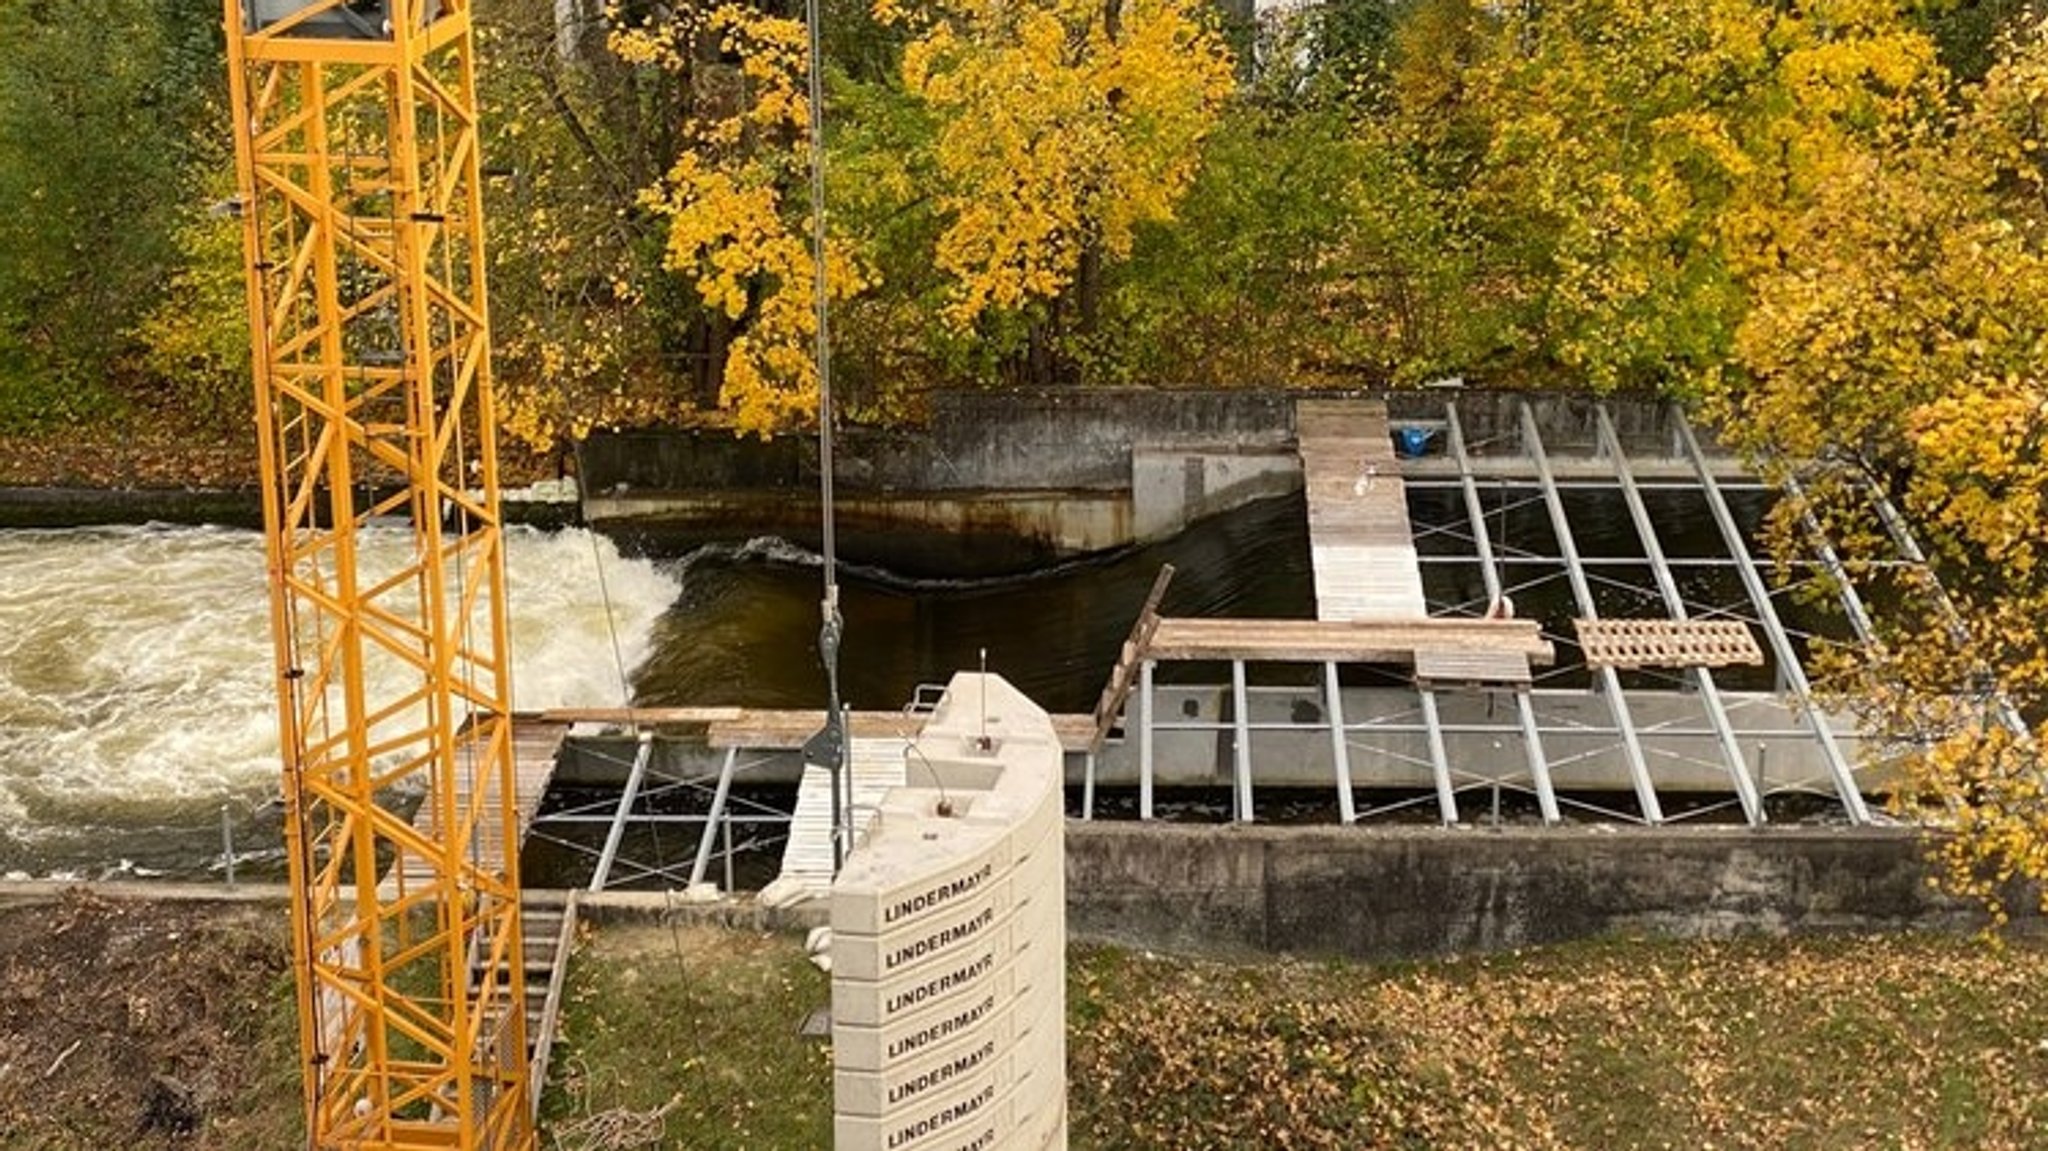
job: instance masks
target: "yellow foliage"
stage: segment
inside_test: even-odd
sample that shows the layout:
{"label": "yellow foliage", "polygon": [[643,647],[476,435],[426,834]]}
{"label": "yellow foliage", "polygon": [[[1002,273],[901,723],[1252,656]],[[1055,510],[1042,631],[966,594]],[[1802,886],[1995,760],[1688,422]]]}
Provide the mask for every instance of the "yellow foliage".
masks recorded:
{"label": "yellow foliage", "polygon": [[879,20],[914,25],[915,37],[904,52],[904,86],[939,114],[934,201],[946,224],[937,241],[935,264],[956,280],[947,319],[963,331],[991,308],[1009,310],[1057,296],[1073,283],[1085,252],[1092,248],[1118,259],[1128,256],[1137,224],[1169,220],[1199,164],[1199,149],[1233,84],[1228,53],[1186,0],[1030,0],[1016,7],[947,0],[912,11],[894,0],[877,0],[872,10]]}
{"label": "yellow foliage", "polygon": [[[760,436],[816,417],[819,383],[812,349],[818,332],[814,304],[816,265],[809,237],[805,177],[808,167],[807,33],[800,21],[772,16],[745,4],[727,3],[702,14],[688,10],[637,25],[614,27],[612,50],[628,62],[675,71],[712,91],[694,46],[714,43],[725,56],[738,57],[738,94],[728,99],[701,99],[702,112],[681,125],[682,151],[660,185],[643,193],[643,204],[669,219],[663,265],[687,277],[705,306],[722,314],[736,333],[727,346],[720,402],[732,414],[736,432]],[[844,300],[862,290],[865,278],[849,246],[836,240],[828,245],[826,273],[831,299]]]}
{"label": "yellow foliage", "polygon": [[[1756,252],[1752,305],[1737,336],[1738,369],[1715,379],[1708,398],[1726,436],[1753,452],[1812,462],[1811,509],[1832,530],[1849,527],[1844,551],[1866,574],[1898,554],[1889,533],[1863,534],[1857,526],[1876,491],[1902,507],[1933,563],[1929,575],[1890,576],[1900,603],[1881,617],[1878,646],[1836,655],[1846,702],[1893,739],[1908,779],[1898,802],[1950,831],[1935,849],[1949,887],[2000,908],[2009,880],[2048,881],[2048,795],[2040,752],[2048,682],[2048,410],[2048,205],[2040,196],[2039,126],[2048,102],[2048,23],[2012,40],[1982,85],[1948,102],[1922,47],[1902,37],[1873,36],[1859,61],[1828,41],[1799,53],[1794,86],[1817,116],[1787,121],[1780,136],[1809,166],[1788,170],[1788,196],[1766,228],[1774,243]],[[1878,9],[1876,4],[1841,4],[1846,19]],[[1798,542],[1781,530],[1775,547],[1782,553]]]}

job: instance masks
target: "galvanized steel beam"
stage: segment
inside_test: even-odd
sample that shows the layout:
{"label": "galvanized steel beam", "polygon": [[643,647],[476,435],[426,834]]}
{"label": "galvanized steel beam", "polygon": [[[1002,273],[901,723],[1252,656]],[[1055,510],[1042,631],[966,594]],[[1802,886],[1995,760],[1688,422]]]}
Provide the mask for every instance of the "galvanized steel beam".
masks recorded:
{"label": "galvanized steel beam", "polygon": [[[1579,611],[1584,618],[1598,618],[1598,611],[1577,552],[1575,538],[1553,478],[1533,413],[1525,401],[1519,405],[1524,447],[1536,464],[1545,504],[1566,566],[1566,573]],[[1592,670],[1622,740],[1642,818],[1653,824],[1663,822],[1662,811],[1617,673],[1611,666]]]}

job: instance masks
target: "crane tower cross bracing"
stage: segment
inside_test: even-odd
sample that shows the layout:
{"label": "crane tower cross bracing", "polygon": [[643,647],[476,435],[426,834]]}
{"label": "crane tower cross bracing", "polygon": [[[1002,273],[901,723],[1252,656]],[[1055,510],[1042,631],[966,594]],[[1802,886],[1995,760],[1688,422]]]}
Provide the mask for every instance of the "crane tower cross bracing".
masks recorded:
{"label": "crane tower cross bracing", "polygon": [[[517,879],[518,839],[493,401],[490,384],[471,0],[225,0],[275,636],[308,1144],[315,1149],[527,1149],[533,1146]],[[421,833],[396,804],[415,795],[430,808]]]}

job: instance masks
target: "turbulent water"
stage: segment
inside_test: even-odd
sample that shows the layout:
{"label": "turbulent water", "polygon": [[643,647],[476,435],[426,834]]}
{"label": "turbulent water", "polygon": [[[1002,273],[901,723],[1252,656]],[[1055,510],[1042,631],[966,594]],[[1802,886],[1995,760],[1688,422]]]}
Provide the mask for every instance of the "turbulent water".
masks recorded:
{"label": "turbulent water", "polygon": [[[130,868],[189,869],[198,842],[217,852],[222,808],[250,846],[275,843],[264,814],[279,771],[271,641],[262,536],[234,529],[147,526],[55,531],[0,531],[0,871],[93,874]],[[518,529],[507,534],[515,706],[618,705],[627,694],[623,674],[646,659],[657,619],[679,594],[675,578],[647,560],[622,560],[611,542],[579,530],[548,534]],[[365,567],[394,562],[411,537],[396,528],[366,538]]]}
{"label": "turbulent water", "polygon": [[[235,830],[238,854],[274,854],[280,836],[272,806],[278,771],[267,600],[260,536],[226,528],[138,528],[0,532],[0,871],[94,875],[136,867],[200,875],[217,864],[223,807]],[[1202,523],[1172,541],[1017,576],[977,580],[911,579],[879,566],[842,565],[842,696],[855,708],[895,709],[918,687],[985,661],[1052,711],[1088,711],[1161,564],[1177,567],[1165,611],[1178,616],[1306,617],[1314,612],[1304,506],[1299,497],[1271,501]],[[817,708],[825,696],[818,654],[820,557],[776,538],[712,545],[682,555],[623,559],[608,539],[577,531],[510,533],[508,575],[517,706],[716,705]],[[1566,636],[1574,610],[1541,506],[1489,498],[1489,520],[1520,614]],[[1660,614],[1625,511],[1612,493],[1566,493],[1582,552],[1621,565],[1595,568],[1592,589],[1604,615]],[[1472,612],[1485,606],[1483,580],[1465,542],[1430,525],[1464,526],[1464,505],[1447,492],[1410,491],[1421,551],[1452,560],[1424,565],[1425,590],[1435,611]],[[1652,507],[1696,611],[1743,601],[1731,568],[1691,565],[1684,557],[1719,555],[1718,538],[1694,495],[1653,494]],[[372,538],[366,564],[405,545],[406,535]],[[1730,674],[1729,687],[1768,687],[1767,670]],[[1767,502],[1758,495],[1738,501],[1738,516],[1753,526]],[[1779,606],[1798,625],[1826,626],[1789,601]]]}

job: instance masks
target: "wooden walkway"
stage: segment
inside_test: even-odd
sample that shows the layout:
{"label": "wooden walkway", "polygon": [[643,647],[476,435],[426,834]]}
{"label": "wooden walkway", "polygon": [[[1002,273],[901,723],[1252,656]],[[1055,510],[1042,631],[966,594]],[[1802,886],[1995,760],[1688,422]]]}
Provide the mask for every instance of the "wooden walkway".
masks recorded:
{"label": "wooden walkway", "polygon": [[1399,466],[1393,450],[1384,401],[1360,400],[1302,400],[1296,404],[1296,430],[1306,490],[1318,618],[1324,620],[1421,619],[1427,612]]}
{"label": "wooden walkway", "polygon": [[[810,897],[828,894],[835,871],[831,839],[832,798],[830,772],[822,766],[805,765],[778,880],[799,887]],[[863,837],[887,791],[906,784],[905,751],[912,740],[904,738],[854,736],[850,742],[852,825],[856,843]]]}
{"label": "wooden walkway", "polygon": [[[545,722],[568,724],[585,722],[618,725],[702,728],[711,748],[759,751],[797,750],[823,727],[824,710],[782,710],[727,707],[658,707],[626,709],[553,709],[540,715]],[[920,713],[897,711],[854,711],[847,714],[852,738],[915,738],[922,730],[926,718]],[[1090,751],[1095,729],[1094,716],[1066,713],[1050,717],[1066,752]]]}
{"label": "wooden walkway", "polygon": [[[532,823],[554,771],[559,750],[571,727],[566,723],[515,718],[512,734],[517,794],[516,808],[521,840]],[[501,874],[505,868],[500,806],[489,802],[482,811],[476,838],[470,846],[478,867],[492,874]],[[413,816],[412,827],[422,835],[437,843],[442,837],[436,806],[424,802]],[[477,799],[472,789],[473,779],[459,772],[456,810],[466,810]],[[420,873],[421,861],[408,859],[407,887],[429,877]]]}

